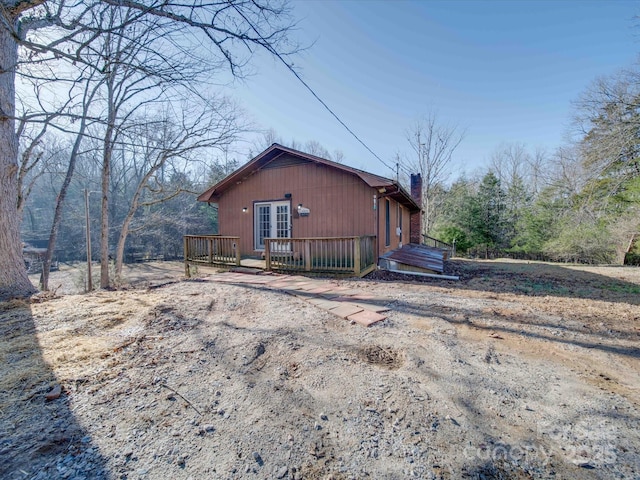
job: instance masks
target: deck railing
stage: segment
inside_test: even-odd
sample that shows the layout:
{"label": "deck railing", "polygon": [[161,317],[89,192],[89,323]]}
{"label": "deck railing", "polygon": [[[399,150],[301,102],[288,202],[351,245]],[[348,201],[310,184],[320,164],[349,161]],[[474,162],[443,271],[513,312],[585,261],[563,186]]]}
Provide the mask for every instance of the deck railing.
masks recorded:
{"label": "deck railing", "polygon": [[429,236],[423,233],[423,243],[424,245],[448,251],[448,257],[455,257],[455,242],[453,245],[442,241],[438,239]]}
{"label": "deck railing", "polygon": [[351,237],[282,238],[265,238],[265,257],[267,270],[300,271],[306,272],[352,274],[362,276],[376,268],[375,241],[375,236],[355,236]]}
{"label": "deck railing", "polygon": [[189,264],[221,265],[236,266],[240,266],[240,258],[239,237],[215,235],[186,235],[184,238],[184,252],[185,272],[189,277]]}

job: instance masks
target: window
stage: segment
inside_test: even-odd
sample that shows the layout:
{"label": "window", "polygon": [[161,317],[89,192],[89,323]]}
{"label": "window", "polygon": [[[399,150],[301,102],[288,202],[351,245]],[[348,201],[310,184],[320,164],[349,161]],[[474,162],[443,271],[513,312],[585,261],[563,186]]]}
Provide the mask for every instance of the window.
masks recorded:
{"label": "window", "polygon": [[389,199],[385,199],[385,246],[389,246],[390,244],[390,236],[391,238],[390,231],[390,203]]}

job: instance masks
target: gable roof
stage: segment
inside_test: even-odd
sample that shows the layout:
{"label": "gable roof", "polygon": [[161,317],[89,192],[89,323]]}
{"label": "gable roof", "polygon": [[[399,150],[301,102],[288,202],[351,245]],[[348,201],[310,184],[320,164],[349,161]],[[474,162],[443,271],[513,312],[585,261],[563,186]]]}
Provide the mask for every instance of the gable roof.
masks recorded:
{"label": "gable roof", "polygon": [[319,164],[357,176],[366,184],[381,191],[380,197],[389,197],[408,207],[412,212],[421,210],[420,208],[406,190],[396,181],[322,158],[275,143],[253,159],[198,196],[197,200],[204,202],[214,202],[227,190],[233,187],[241,180],[251,175],[285,154],[291,155],[300,159]]}

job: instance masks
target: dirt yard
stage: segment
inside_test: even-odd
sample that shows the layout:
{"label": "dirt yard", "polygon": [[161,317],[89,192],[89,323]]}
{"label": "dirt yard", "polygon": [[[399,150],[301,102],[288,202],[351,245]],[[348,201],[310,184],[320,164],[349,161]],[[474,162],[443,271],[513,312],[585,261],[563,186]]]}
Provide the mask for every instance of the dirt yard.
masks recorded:
{"label": "dirt yard", "polygon": [[79,294],[83,287],[82,270],[65,267],[51,277],[58,296],[0,303],[0,478],[7,479],[219,479],[389,479],[410,478],[437,479],[640,478],[640,268],[586,267],[505,261],[476,262],[456,261],[448,264],[447,273],[461,275],[461,281],[417,280],[379,272],[365,279],[324,280],[383,300],[389,318],[368,328],[353,324],[300,298],[267,286],[221,283],[212,270],[185,281],[181,264],[144,264],[127,271],[129,283],[118,290]]}

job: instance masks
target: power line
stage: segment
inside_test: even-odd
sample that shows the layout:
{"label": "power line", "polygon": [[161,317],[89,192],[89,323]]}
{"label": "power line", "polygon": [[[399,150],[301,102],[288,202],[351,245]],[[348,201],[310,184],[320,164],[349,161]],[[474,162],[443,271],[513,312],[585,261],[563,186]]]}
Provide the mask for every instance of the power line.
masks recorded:
{"label": "power line", "polygon": [[298,80],[335,119],[368,151],[379,161],[386,167],[393,172],[395,168],[387,163],[379,156],[362,140],[358,136],[320,97],[302,77],[298,73],[266,39],[258,32],[253,23],[249,21],[245,15],[237,8],[235,4],[231,4],[236,11],[249,25],[263,43],[262,46],[282,62],[286,67]]}
{"label": "power line", "polygon": [[278,54],[278,57],[294,75],[319,102],[347,131],[377,159],[386,167],[392,171],[394,170],[393,166],[387,163],[379,156],[361,139],[358,136],[319,96],[295,70]]}
{"label": "power line", "polygon": [[[378,160],[386,167],[393,172],[394,171],[394,167],[386,162],[371,149],[363,140],[359,138],[357,134],[350,129],[350,128],[319,96],[295,70],[292,66],[287,63],[277,52],[276,55],[285,65],[288,69],[306,88],[319,102],[346,130]],[[399,164],[400,168],[408,175],[412,173],[406,169],[403,164]]]}

